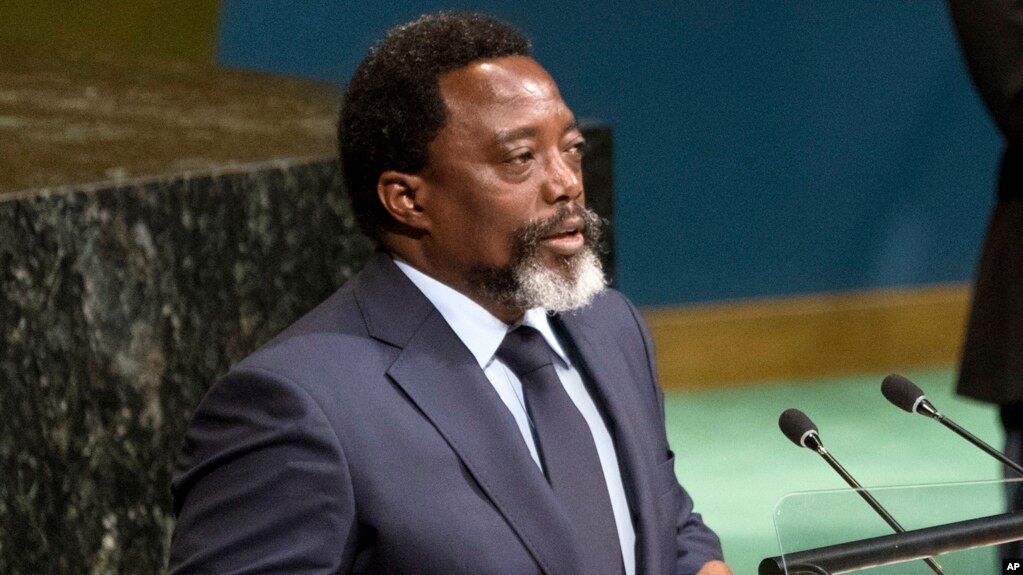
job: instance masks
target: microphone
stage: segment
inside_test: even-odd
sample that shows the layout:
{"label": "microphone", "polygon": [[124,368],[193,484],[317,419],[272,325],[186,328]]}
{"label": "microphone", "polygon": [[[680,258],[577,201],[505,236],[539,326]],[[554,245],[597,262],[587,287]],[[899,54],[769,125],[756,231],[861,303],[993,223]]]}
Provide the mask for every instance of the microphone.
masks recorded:
{"label": "microphone", "polygon": [[889,374],[882,382],[881,390],[886,399],[898,407],[910,413],[916,413],[935,420],[998,460],[1021,476],[1023,476],[1023,467],[1017,463],[978,438],[942,414],[927,400],[925,395],[919,387],[903,376],[896,374]]}
{"label": "microphone", "polygon": [[[811,419],[798,409],[791,408],[784,411],[779,418],[779,426],[782,432],[794,443],[798,446],[810,449],[818,453],[843,479],[851,487],[862,497],[895,532],[904,534],[905,530],[890,514],[825,448],[820,438],[818,429]],[[930,557],[922,559],[937,575],[945,574],[940,565]]]}
{"label": "microphone", "polygon": [[808,448],[819,452],[824,449],[819,437],[819,431],[817,427],[810,418],[798,409],[791,408],[784,411],[779,418],[779,426],[784,435],[798,446]]}

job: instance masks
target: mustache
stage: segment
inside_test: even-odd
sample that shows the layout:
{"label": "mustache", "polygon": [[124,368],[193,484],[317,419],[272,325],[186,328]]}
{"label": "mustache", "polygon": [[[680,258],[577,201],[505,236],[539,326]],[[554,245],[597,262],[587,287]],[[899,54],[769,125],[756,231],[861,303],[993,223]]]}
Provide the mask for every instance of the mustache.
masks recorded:
{"label": "mustache", "polygon": [[533,253],[538,249],[542,240],[559,231],[564,229],[566,223],[571,219],[577,219],[582,221],[582,230],[584,244],[591,248],[595,249],[599,246],[604,222],[599,215],[581,205],[572,203],[560,206],[554,215],[529,221],[513,234],[513,251],[520,257]]}

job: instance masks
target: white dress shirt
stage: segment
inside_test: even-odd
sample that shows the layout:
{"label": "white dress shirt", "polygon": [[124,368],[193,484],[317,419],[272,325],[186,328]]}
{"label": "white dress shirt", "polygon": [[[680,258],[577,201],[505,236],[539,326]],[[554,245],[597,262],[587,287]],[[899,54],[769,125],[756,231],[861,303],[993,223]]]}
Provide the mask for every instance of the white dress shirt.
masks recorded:
{"label": "white dress shirt", "polygon": [[466,345],[514,418],[521,435],[537,465],[542,468],[531,429],[520,380],[505,364],[494,356],[508,331],[520,325],[527,325],[538,330],[555,353],[554,365],[558,376],[570,397],[585,419],[592,433],[609,493],[618,533],[626,575],[635,575],[635,533],[625,494],[616,451],[609,431],[578,371],[573,366],[550,326],[546,312],[541,307],[528,310],[520,324],[509,326],[462,293],[436,280],[402,261],[394,260],[399,268],[418,288],[436,308],[462,342]]}

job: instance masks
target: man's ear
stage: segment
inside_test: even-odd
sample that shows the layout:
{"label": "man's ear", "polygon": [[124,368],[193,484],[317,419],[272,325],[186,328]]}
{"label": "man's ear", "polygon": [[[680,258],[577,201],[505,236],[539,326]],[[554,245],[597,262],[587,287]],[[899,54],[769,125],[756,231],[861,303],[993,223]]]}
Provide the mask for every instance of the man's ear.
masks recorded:
{"label": "man's ear", "polygon": [[425,193],[422,178],[416,175],[391,170],[382,173],[378,179],[377,188],[378,197],[384,207],[396,221],[403,225],[416,230],[423,231],[429,231],[429,218],[421,204],[422,197]]}

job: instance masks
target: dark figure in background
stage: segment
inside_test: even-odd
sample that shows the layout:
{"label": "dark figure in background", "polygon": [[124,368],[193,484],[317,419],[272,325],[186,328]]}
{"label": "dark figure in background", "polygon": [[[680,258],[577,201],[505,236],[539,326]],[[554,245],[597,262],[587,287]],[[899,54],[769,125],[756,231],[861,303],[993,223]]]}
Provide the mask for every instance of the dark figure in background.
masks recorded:
{"label": "dark figure in background", "polygon": [[195,414],[172,487],[178,521],[171,548],[171,573],[201,573],[674,574],[729,575],[716,535],[703,523],[674,474],[650,339],[636,310],[621,294],[606,288],[595,250],[600,220],[585,209],[581,165],[584,141],[552,78],[529,56],[530,44],[520,33],[485,16],[437,13],[393,29],[360,64],[346,92],[339,128],[342,167],[357,218],[381,248],[366,268],[329,299],[237,366],[210,390]]}
{"label": "dark figure in background", "polygon": [[[959,376],[958,393],[999,405],[1006,435],[1005,453],[1016,461],[1023,461],[1023,3],[1018,0],[950,0],[950,8],[971,76],[1006,142],[998,178],[997,202],[989,224],[978,272]],[[1023,557],[1023,544],[1017,542],[1003,552],[1006,556]],[[1019,501],[1019,496],[1010,488],[1009,501]],[[1015,478],[1015,473],[1006,467],[1007,477]]]}

